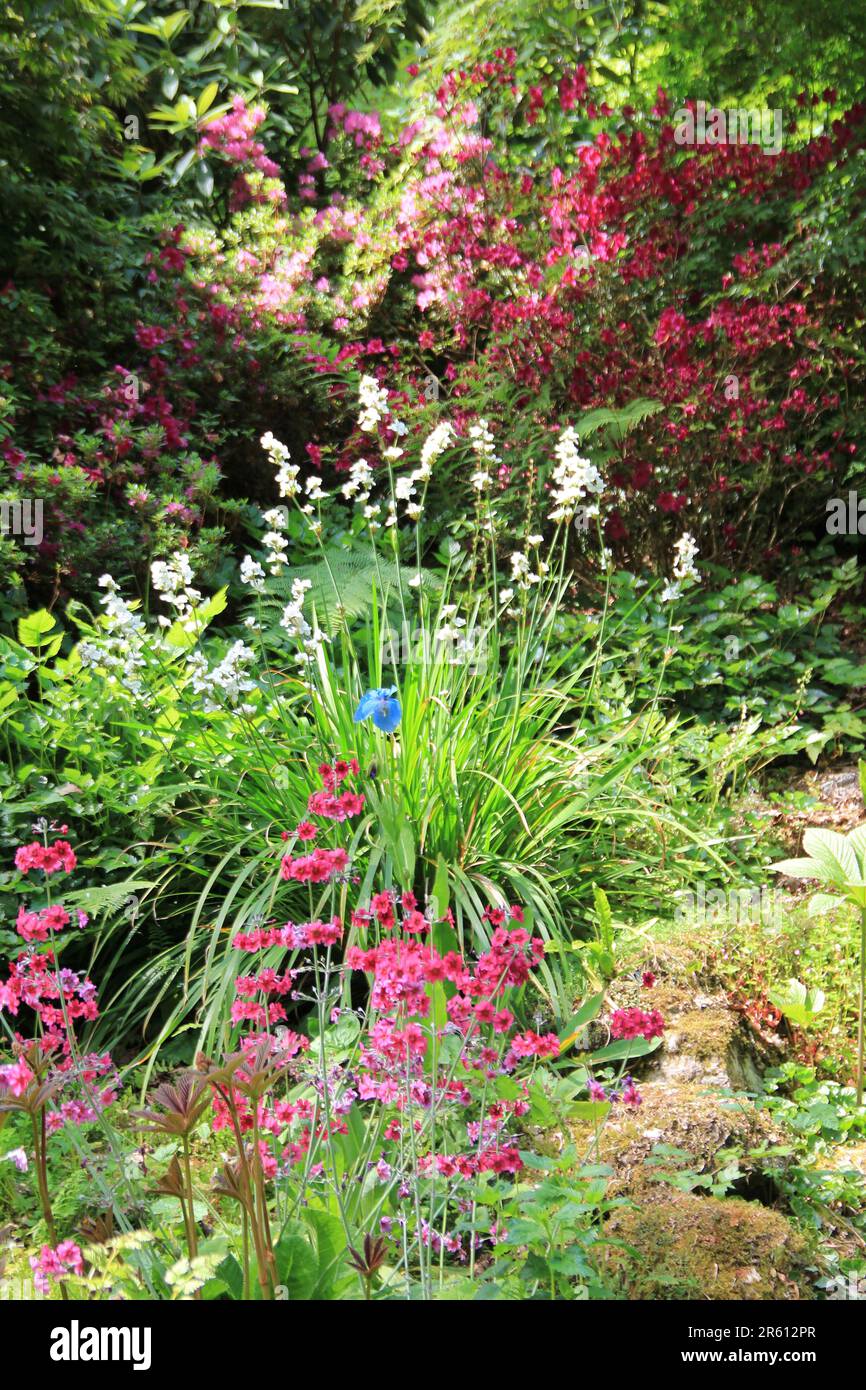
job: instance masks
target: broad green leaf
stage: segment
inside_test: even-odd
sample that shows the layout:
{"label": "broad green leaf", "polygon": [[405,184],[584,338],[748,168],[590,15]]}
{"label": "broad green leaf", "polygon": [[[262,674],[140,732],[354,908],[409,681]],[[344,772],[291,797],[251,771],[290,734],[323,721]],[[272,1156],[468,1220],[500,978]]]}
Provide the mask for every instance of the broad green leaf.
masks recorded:
{"label": "broad green leaf", "polygon": [[857,855],[861,870],[861,875],[866,867],[866,821],[848,833],[847,839]]}
{"label": "broad green leaf", "polygon": [[205,199],[210,198],[212,194],[214,185],[214,180],[212,172],[206,161],[200,161],[197,166],[195,174],[196,184],[200,192]]}
{"label": "broad green leaf", "polygon": [[341,1221],[332,1213],[322,1209],[308,1207],[301,1210],[301,1219],[312,1229],[318,1262],[317,1280],[310,1296],[314,1300],[327,1300],[332,1296],[334,1284],[344,1257],[346,1240]]}
{"label": "broad green leaf", "polygon": [[824,883],[832,883],[834,880],[828,868],[815,859],[809,858],[798,858],[780,861],[770,866],[772,872],[783,874],[792,878],[805,879],[815,879]]}
{"label": "broad green leaf", "polygon": [[825,994],[818,988],[808,989],[804,983],[796,979],[789,979],[785,985],[769,991],[768,998],[785,1016],[798,1026],[805,1026],[811,1023],[824,1006]]}
{"label": "broad green leaf", "polygon": [[599,1125],[606,1117],[611,1108],[610,1102],[604,1101],[583,1101],[574,1101],[569,1109],[570,1115],[573,1119]]}
{"label": "broad green leaf", "polygon": [[223,1282],[234,1300],[239,1301],[243,1299],[243,1272],[241,1266],[233,1254],[228,1254],[217,1268],[216,1274]]}
{"label": "broad green leaf", "polygon": [[829,894],[817,893],[810,898],[807,907],[807,913],[809,917],[821,916],[833,910],[841,905],[843,899],[837,896]]}
{"label": "broad green leaf", "polygon": [[44,608],[19,618],[17,628],[19,641],[28,648],[36,648],[43,645],[48,634],[52,633],[56,626],[55,618]]}
{"label": "broad green leaf", "polygon": [[285,1288],[291,1301],[305,1301],[311,1299],[319,1279],[319,1262],[301,1222],[291,1221],[286,1226],[275,1246],[275,1253],[278,1283]]}
{"label": "broad green leaf", "polygon": [[808,828],[803,836],[803,847],[808,855],[826,867],[831,877],[829,881],[845,884],[858,884],[862,882],[862,876],[854,849],[845,836],[829,829],[819,828]]}

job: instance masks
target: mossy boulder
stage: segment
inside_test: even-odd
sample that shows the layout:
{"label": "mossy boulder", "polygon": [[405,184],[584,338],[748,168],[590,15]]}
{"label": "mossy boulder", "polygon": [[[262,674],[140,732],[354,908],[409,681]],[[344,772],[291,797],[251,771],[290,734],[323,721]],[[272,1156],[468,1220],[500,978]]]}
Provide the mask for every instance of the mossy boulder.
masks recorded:
{"label": "mossy boulder", "polygon": [[606,1272],[615,1289],[633,1300],[698,1300],[786,1301],[812,1298],[808,1244],[784,1216],[757,1203],[733,1198],[719,1199],[666,1189],[641,1203],[640,1209],[623,1208],[607,1219],[604,1233],[618,1244],[602,1247]]}
{"label": "mossy boulder", "polygon": [[665,1079],[688,1081],[703,1080],[705,1083],[755,1091],[760,1090],[760,1072],[754,1052],[754,1039],[740,1015],[731,1009],[720,999],[697,995],[693,1003],[697,1006],[669,1016],[663,1046],[653,1058],[658,1073]]}
{"label": "mossy boulder", "polygon": [[[699,1175],[715,1171],[719,1152],[730,1149],[741,1151],[740,1165],[746,1181],[757,1167],[748,1156],[750,1151],[782,1141],[764,1112],[759,1111],[747,1100],[723,1094],[707,1085],[658,1079],[639,1083],[643,1102],[636,1110],[617,1105],[611,1111],[594,1144],[594,1134],[588,1125],[574,1125],[571,1132],[579,1152],[592,1152],[593,1158],[612,1166],[611,1193],[631,1195],[656,1186],[662,1172],[688,1168]],[[656,1162],[655,1150],[673,1148],[685,1153],[682,1161]]]}
{"label": "mossy boulder", "polygon": [[634,979],[619,981],[610,1001],[611,1008],[639,1007],[657,1009],[666,1021],[662,1046],[648,1056],[633,1063],[635,1074],[659,1076],[666,1080],[681,1082],[703,1081],[707,1085],[754,1091],[761,1090],[761,1072],[768,1065],[778,1065],[781,1056],[775,1051],[772,1056],[761,1046],[741,1014],[730,1006],[725,992],[713,989],[711,984],[701,989],[694,971],[689,976],[679,961],[676,972],[658,981],[652,990],[642,989]]}

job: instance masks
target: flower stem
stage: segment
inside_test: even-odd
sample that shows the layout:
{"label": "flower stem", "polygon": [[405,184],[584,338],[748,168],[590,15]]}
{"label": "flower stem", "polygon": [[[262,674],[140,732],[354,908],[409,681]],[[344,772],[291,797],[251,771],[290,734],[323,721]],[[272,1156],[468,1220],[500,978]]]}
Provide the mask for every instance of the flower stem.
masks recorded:
{"label": "flower stem", "polygon": [[861,911],[860,971],[858,1038],[857,1097],[857,1105],[861,1106],[863,1102],[864,1076],[864,1010],[866,1010],[866,906]]}

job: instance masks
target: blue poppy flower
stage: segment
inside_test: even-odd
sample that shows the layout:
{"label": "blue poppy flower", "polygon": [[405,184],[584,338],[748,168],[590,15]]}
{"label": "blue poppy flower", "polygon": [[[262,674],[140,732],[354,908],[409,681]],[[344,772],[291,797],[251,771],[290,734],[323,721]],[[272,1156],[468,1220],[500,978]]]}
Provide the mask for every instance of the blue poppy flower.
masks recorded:
{"label": "blue poppy flower", "polygon": [[353,716],[354,722],[360,722],[371,717],[375,726],[380,730],[387,733],[393,732],[400,722],[402,715],[400,703],[396,698],[397,686],[388,688],[377,688],[367,691],[363,696]]}

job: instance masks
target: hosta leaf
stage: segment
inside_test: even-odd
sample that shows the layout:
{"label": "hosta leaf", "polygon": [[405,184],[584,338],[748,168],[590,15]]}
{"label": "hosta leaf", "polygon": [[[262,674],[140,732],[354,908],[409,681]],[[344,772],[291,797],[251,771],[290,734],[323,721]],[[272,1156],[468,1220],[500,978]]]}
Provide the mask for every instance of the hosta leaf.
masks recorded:
{"label": "hosta leaf", "polygon": [[850,846],[852,846],[857,856],[861,870],[861,877],[866,866],[866,822],[864,822],[849,833],[847,839]]}
{"label": "hosta leaf", "polygon": [[808,828],[804,834],[803,845],[806,853],[824,865],[831,876],[830,880],[842,884],[856,884],[863,881],[856,853],[846,837],[834,831],[826,829]]}
{"label": "hosta leaf", "polygon": [[837,908],[843,900],[837,896],[829,894],[817,893],[812,896],[807,907],[807,912],[810,917],[821,916]]}
{"label": "hosta leaf", "polygon": [[816,859],[806,857],[780,861],[770,866],[773,872],[783,874],[792,878],[805,879],[813,878],[826,884],[834,881],[828,869]]}

